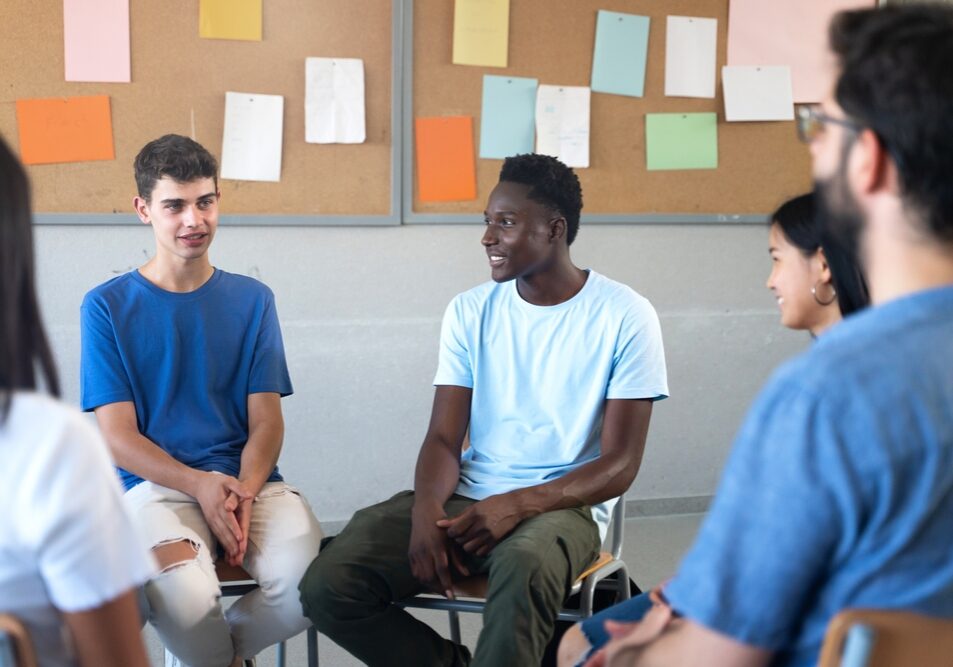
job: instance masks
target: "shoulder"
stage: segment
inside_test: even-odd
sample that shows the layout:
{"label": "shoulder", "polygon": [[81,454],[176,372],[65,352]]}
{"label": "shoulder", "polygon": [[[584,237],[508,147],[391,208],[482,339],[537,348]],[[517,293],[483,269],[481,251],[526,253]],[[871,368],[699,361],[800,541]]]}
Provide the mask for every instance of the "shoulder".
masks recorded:
{"label": "shoulder", "polygon": [[83,308],[106,306],[117,299],[125,299],[137,283],[135,276],[137,271],[133,270],[110,279],[88,291],[84,297],[82,304]]}
{"label": "shoulder", "polygon": [[220,269],[216,269],[219,285],[232,296],[237,295],[252,300],[274,301],[274,293],[266,284],[255,278],[248,276],[227,272]]}
{"label": "shoulder", "polygon": [[506,298],[508,289],[513,288],[510,283],[498,283],[489,281],[458,294],[451,300],[447,310],[462,315],[478,313],[488,306],[502,299]]}
{"label": "shoulder", "polygon": [[634,324],[648,322],[657,322],[657,313],[649,300],[629,286],[598,273],[591,269],[588,280],[587,293],[590,301],[599,305],[600,309],[625,319]]}
{"label": "shoulder", "polygon": [[11,440],[11,450],[15,456],[19,452],[29,461],[31,469],[39,470],[50,467],[45,476],[56,471],[68,471],[80,478],[84,477],[82,471],[108,461],[104,446],[92,424],[76,409],[48,396],[33,392],[16,392],[4,430],[5,438]]}

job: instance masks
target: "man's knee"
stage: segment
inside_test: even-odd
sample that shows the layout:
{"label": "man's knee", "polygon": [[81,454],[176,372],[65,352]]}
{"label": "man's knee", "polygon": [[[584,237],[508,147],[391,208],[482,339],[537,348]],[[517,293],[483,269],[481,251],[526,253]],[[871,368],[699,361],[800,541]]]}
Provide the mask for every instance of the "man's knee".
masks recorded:
{"label": "man's knee", "polygon": [[200,622],[210,614],[217,613],[220,591],[217,580],[210,566],[202,562],[199,557],[199,546],[187,539],[159,544],[152,549],[159,566],[159,573],[145,585],[144,590],[150,609],[150,617],[156,622],[170,624],[175,627],[186,627]]}

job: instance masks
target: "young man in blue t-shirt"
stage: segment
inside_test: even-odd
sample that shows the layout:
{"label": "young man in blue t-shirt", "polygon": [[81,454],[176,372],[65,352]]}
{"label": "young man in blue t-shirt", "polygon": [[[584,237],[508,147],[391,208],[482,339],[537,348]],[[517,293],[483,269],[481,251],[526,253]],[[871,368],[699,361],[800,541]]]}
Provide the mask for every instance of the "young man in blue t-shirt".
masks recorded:
{"label": "young man in blue t-shirt", "polygon": [[596,558],[613,503],[632,483],[641,460],[653,402],[668,393],[660,328],[652,305],[628,287],[572,264],[569,249],[579,226],[582,191],[575,173],[556,159],[536,154],[507,158],[487,206],[483,244],[494,280],[456,296],[447,309],[443,323],[431,423],[419,453],[414,489],[359,512],[313,564],[301,584],[303,607],[320,631],[370,665],[463,665],[471,662],[468,649],[446,640],[391,602],[427,590],[452,597],[452,578],[473,573],[489,575],[483,627],[471,665],[538,665],[552,633],[557,612],[577,576]]}
{"label": "young man in blue t-shirt", "polygon": [[[86,295],[81,310],[82,337],[81,398],[83,410],[92,410],[111,449],[144,542],[157,558],[161,573],[145,586],[148,615],[176,664],[208,667],[236,665],[267,647],[307,628],[294,587],[318,549],[322,532],[307,502],[282,480],[276,466],[284,435],[280,398],[292,393],[272,291],[259,281],[213,268],[207,253],[218,226],[217,162],[201,145],[184,136],[166,135],[144,146],[134,162],[138,194],[133,205],[142,223],[152,226],[157,252],[144,266],[102,284]],[[223,613],[214,562],[219,557],[244,568],[260,585]]]}
{"label": "young man in blue t-shirt", "polygon": [[[616,638],[587,664],[621,666],[814,667],[830,620],[844,608],[898,609],[953,619],[953,181],[953,7],[922,4],[839,13],[830,26],[830,44],[836,66],[829,95],[820,105],[802,110],[800,136],[810,144],[816,188],[830,235],[860,252],[873,306],[825,332],[810,350],[782,367],[759,395],[739,433],[712,506],[695,543],[664,592],[670,605],[655,604],[644,619],[630,628],[615,627]],[[618,619],[626,609],[640,604],[632,601],[603,612]],[[567,666],[579,656],[566,652]],[[672,623],[672,610],[683,617]]]}

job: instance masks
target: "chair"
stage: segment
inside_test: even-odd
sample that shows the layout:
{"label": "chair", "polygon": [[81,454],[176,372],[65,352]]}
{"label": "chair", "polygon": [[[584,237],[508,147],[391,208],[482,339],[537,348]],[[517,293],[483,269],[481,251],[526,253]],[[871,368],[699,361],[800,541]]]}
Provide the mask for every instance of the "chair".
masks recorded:
{"label": "chair", "polygon": [[[234,597],[241,596],[258,588],[258,584],[254,580],[242,567],[229,565],[224,559],[219,559],[216,563],[216,574],[219,580],[223,597]],[[316,629],[311,625],[307,631],[308,655],[308,667],[318,667],[318,649]],[[281,642],[277,648],[277,667],[286,667],[286,642]]]}
{"label": "chair", "polygon": [[829,624],[821,652],[819,667],[893,667],[900,666],[933,667],[950,667],[953,663],[953,620],[930,617],[908,611],[890,610],[848,609],[837,614]]}
{"label": "chair", "polygon": [[[570,595],[580,594],[580,604],[578,609],[563,608],[559,611],[558,620],[575,622],[593,616],[593,597],[597,588],[616,588],[617,603],[630,598],[629,579],[627,567],[621,557],[624,533],[624,498],[620,498],[612,512],[608,550],[601,552],[596,560],[580,574],[570,591]],[[425,593],[396,602],[400,607],[448,611],[451,641],[461,643],[458,612],[483,613],[488,581],[484,574],[455,581],[453,590],[455,599],[451,600],[434,594]],[[614,573],[614,579],[606,581]]]}
{"label": "chair", "polygon": [[0,614],[0,667],[37,667],[37,657],[31,640],[25,627],[19,619],[9,614]]}

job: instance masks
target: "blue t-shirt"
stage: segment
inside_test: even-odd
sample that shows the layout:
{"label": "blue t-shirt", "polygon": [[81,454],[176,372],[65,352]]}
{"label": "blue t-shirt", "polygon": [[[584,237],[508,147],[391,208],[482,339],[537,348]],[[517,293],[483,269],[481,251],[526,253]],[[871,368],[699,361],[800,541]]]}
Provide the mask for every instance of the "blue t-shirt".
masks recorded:
{"label": "blue t-shirt", "polygon": [[[458,494],[478,499],[551,481],[600,456],[602,420],[606,399],[659,399],[669,394],[659,320],[650,303],[630,288],[591,271],[581,291],[565,302],[551,306],[536,306],[521,299],[515,280],[498,284],[491,281],[454,297],[444,316],[435,385],[452,385],[472,388],[469,448],[463,453]],[[593,516],[604,535],[613,501],[594,507]]]}
{"label": "blue t-shirt", "polygon": [[[107,403],[133,401],[140,432],[178,461],[196,469],[238,476],[242,450],[248,438],[247,395],[262,392],[274,392],[284,396],[292,393],[273,294],[268,287],[251,278],[215,269],[211,278],[199,288],[189,293],[173,293],[157,287],[135,270],[100,285],[86,294],[81,309],[82,350],[81,359],[81,406],[86,412]],[[120,476],[127,491],[143,479],[120,468]],[[267,481],[282,480],[276,469]]]}
{"label": "blue t-shirt", "polygon": [[839,611],[848,607],[899,608],[953,618],[953,286],[917,293],[856,314],[825,334],[809,351],[779,369],[755,402],[737,438],[712,507],[696,541],[666,591],[674,608],[701,624],[740,641],[777,652],[773,664],[789,667],[815,666],[828,622]]}

